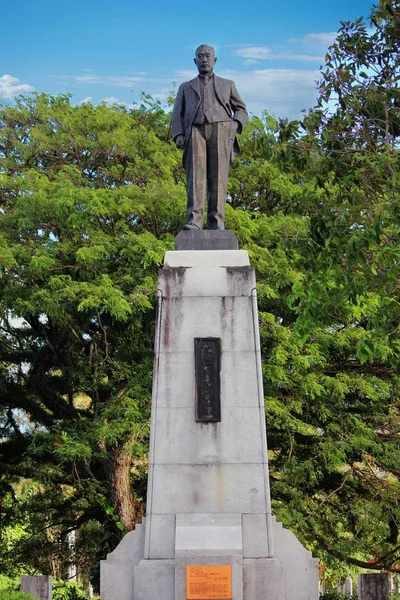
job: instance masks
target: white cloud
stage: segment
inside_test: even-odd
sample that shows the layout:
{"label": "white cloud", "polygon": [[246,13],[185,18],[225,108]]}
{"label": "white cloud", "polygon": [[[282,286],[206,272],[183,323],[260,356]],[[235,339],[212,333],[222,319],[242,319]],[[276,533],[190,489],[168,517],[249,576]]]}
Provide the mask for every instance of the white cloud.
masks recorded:
{"label": "white cloud", "polygon": [[329,46],[334,43],[337,36],[337,32],[322,32],[318,33],[310,33],[305,36],[304,40],[308,42],[315,42],[324,45],[325,47]]}
{"label": "white cloud", "polygon": [[245,46],[234,50],[233,53],[238,56],[249,59],[262,60],[286,60],[308,62],[318,62],[321,57],[307,54],[287,53],[289,52],[273,50],[267,46]]}
{"label": "white cloud", "polygon": [[169,90],[161,90],[159,91],[151,94],[152,98],[156,100],[158,100],[162,103],[168,102],[167,101],[171,94],[171,91]]}
{"label": "white cloud", "polygon": [[271,49],[266,46],[247,46],[245,47],[237,48],[232,52],[236,55],[247,58],[258,59],[256,60],[262,59],[266,59],[270,58],[272,53]]}
{"label": "white cloud", "polygon": [[198,75],[198,74],[197,70],[191,69],[183,69],[181,70],[177,70],[175,73],[179,82],[184,81],[186,81],[192,79]]}
{"label": "white cloud", "polygon": [[93,99],[91,96],[88,96],[84,98],[80,103],[80,104],[91,103],[92,103]]}
{"label": "white cloud", "polygon": [[124,75],[118,76],[104,75],[100,75],[93,73],[87,73],[80,75],[58,75],[53,77],[61,82],[70,83],[81,85],[104,85],[114,87],[124,87],[131,88],[140,83],[170,83],[170,79],[148,77],[145,73],[141,72],[135,75]]}
{"label": "white cloud", "polygon": [[263,69],[247,72],[224,71],[221,75],[235,81],[240,94],[245,101],[250,111],[259,115],[264,109],[277,117],[298,118],[302,110],[306,110],[315,104],[317,95],[315,82],[319,77],[319,70],[274,69]]}
{"label": "white cloud", "polygon": [[65,81],[66,82],[71,80],[71,76],[67,75],[57,75],[54,74],[50,75],[50,77],[58,81],[64,82],[62,81]]}
{"label": "white cloud", "polygon": [[73,79],[76,83],[81,84],[97,84],[113,86],[118,87],[131,87],[136,83],[143,81],[143,77],[127,76],[103,76],[97,75],[92,73],[92,74],[74,76]]}
{"label": "white cloud", "polygon": [[249,58],[249,59],[244,60],[243,63],[245,65],[250,65],[259,64],[259,60]]}
{"label": "white cloud", "polygon": [[121,105],[125,105],[125,102],[120,100],[117,98],[113,96],[109,96],[109,97],[102,98],[102,100],[101,101],[107,104],[112,105],[116,104]]}
{"label": "white cloud", "polygon": [[133,108],[135,104],[130,104],[117,98],[113,96],[109,96],[102,99],[101,102],[103,102],[111,106],[116,105],[123,106],[129,109]]}
{"label": "white cloud", "polygon": [[4,75],[0,77],[0,97],[7,99],[12,99],[15,95],[27,93],[34,91],[33,87],[27,84],[22,84],[19,79],[12,76],[8,74],[4,74]]}

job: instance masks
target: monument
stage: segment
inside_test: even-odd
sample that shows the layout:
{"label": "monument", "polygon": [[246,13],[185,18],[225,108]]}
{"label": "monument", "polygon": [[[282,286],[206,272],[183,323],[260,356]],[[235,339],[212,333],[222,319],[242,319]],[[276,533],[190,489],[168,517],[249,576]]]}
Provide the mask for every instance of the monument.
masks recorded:
{"label": "monument", "polygon": [[[203,232],[202,212],[188,191],[189,230],[180,232],[176,238],[174,251],[167,252],[159,275],[146,517],[101,564],[101,599],[109,600],[318,600],[318,563],[290,532],[277,523],[271,513],[267,453],[267,444],[255,276],[246,251],[239,250],[236,237],[224,228],[220,195],[216,208],[209,200],[214,192],[209,192],[207,226],[219,230]],[[195,57],[201,66],[200,57],[210,47],[200,46]],[[245,106],[238,100],[243,121],[245,117]],[[208,186],[214,189],[211,175],[206,178]],[[193,135],[193,130],[185,129],[185,137]],[[191,140],[182,141],[187,151]],[[212,52],[207,60],[216,61]]]}

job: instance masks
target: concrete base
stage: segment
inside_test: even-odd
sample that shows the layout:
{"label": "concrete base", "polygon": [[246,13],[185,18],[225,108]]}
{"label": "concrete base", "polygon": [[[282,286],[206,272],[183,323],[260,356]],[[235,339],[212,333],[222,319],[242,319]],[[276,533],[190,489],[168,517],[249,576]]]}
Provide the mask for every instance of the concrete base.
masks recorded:
{"label": "concrete base", "polygon": [[102,600],[133,600],[134,594],[134,567],[140,563],[144,556],[145,524],[145,519],[142,524],[137,524],[135,530],[128,533],[113,552],[107,555],[107,559],[100,562],[100,580],[101,596]]}
{"label": "concrete base", "polygon": [[50,576],[21,576],[21,591],[32,594],[35,597],[41,600],[52,600],[52,584]]}
{"label": "concrete base", "polygon": [[285,599],[306,600],[318,600],[319,572],[319,568],[317,559],[313,557],[311,552],[305,549],[293,533],[286,529],[272,517],[271,521],[274,540],[275,557],[278,559],[284,570],[285,590]]}
{"label": "concrete base", "polygon": [[293,600],[297,595],[285,596],[285,576],[284,569],[277,559],[272,558],[246,559],[243,562],[243,591],[245,600]]}
{"label": "concrete base", "polygon": [[260,517],[256,515],[176,515],[176,538],[171,559],[144,559],[144,525],[138,525],[136,530],[126,535],[114,552],[108,555],[107,560],[101,561],[101,600],[155,600],[186,600],[184,594],[186,578],[185,569],[187,565],[232,564],[232,579],[233,600],[318,600],[318,562],[300,543],[295,536],[272,517],[272,527],[275,550],[275,557],[266,557],[267,540]]}
{"label": "concrete base", "polygon": [[171,560],[143,560],[138,566],[134,567],[133,572],[135,582],[130,600],[175,600],[175,561]]}
{"label": "concrete base", "polygon": [[358,576],[358,600],[389,600],[391,591],[390,580],[390,575],[387,573],[365,573]]}
{"label": "concrete base", "polygon": [[[318,564],[293,535],[273,520],[271,513],[258,315],[254,271],[250,266],[247,252],[239,250],[212,250],[204,249],[167,252],[159,278],[159,294],[154,367],[146,524],[144,537],[140,527],[126,538],[101,566],[101,600],[182,600],[186,600],[186,565],[232,565],[232,600],[318,600]],[[196,422],[195,409],[199,383],[196,379],[194,339],[218,339],[220,346],[219,393],[221,421],[215,422]],[[228,240],[228,232],[181,232],[178,237],[205,243],[211,235]]]}

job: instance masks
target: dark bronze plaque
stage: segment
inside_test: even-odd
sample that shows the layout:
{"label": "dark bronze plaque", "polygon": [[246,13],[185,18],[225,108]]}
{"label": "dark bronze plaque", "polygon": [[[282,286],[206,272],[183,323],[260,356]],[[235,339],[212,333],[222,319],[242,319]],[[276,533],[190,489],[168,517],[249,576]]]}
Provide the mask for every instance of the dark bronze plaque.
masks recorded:
{"label": "dark bronze plaque", "polygon": [[196,381],[196,422],[219,422],[221,418],[220,391],[220,352],[221,340],[218,338],[195,338],[195,359]]}

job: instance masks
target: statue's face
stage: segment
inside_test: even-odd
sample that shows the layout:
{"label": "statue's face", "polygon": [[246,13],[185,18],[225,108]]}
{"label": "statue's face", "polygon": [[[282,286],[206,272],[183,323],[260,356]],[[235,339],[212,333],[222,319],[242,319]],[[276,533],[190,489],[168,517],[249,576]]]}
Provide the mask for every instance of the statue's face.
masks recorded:
{"label": "statue's face", "polygon": [[216,60],[214,48],[206,45],[203,45],[196,49],[196,55],[194,61],[197,67],[200,74],[204,75],[212,73]]}

